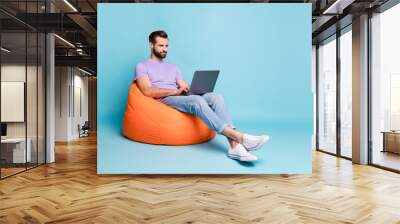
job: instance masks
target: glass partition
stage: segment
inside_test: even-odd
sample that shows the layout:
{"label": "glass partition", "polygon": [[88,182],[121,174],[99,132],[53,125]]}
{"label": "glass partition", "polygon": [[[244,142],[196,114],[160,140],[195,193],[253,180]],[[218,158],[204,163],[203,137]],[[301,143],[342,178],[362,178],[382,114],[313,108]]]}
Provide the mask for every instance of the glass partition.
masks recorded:
{"label": "glass partition", "polygon": [[[1,133],[0,156],[0,179],[29,169],[45,162],[45,61],[46,57],[45,46],[46,42],[45,38],[45,34],[11,16],[13,15],[0,12],[0,37],[1,55],[0,60],[1,102],[0,109]],[[0,6],[9,9],[14,9],[17,17],[26,12],[31,13],[40,13],[44,12],[44,5],[45,1],[1,1]]]}
{"label": "glass partition", "polygon": [[340,150],[341,156],[352,158],[352,36],[351,25],[345,30],[343,31],[340,37],[340,145]]}
{"label": "glass partition", "polygon": [[26,170],[26,162],[30,162],[32,153],[26,141],[26,76],[27,72],[26,59],[27,54],[26,49],[26,32],[12,33],[3,33],[1,35],[1,83],[1,106],[0,104],[2,133],[1,142],[1,176],[4,177]]}
{"label": "glass partition", "polygon": [[318,48],[318,96],[318,149],[324,151],[332,153],[336,153],[336,36],[333,36],[325,42],[320,44]]}
{"label": "glass partition", "polygon": [[371,162],[376,165],[400,171],[400,65],[399,61],[400,55],[400,34],[398,31],[398,21],[400,21],[400,3],[384,12],[373,16],[371,20],[372,48],[371,99],[371,119],[372,123],[371,128],[372,145]]}

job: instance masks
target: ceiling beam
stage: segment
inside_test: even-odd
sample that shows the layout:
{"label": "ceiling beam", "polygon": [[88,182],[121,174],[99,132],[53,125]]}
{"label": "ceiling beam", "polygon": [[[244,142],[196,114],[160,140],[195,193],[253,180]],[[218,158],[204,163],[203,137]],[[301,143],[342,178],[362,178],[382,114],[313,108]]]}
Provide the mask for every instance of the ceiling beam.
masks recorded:
{"label": "ceiling beam", "polygon": [[58,66],[76,66],[87,67],[91,69],[92,71],[96,71],[97,65],[97,61],[95,57],[87,56],[55,56],[55,65]]}
{"label": "ceiling beam", "polygon": [[86,18],[85,18],[81,15],[78,13],[69,13],[71,14],[67,14],[67,16],[83,29],[89,37],[94,38],[96,38],[97,34],[97,30],[88,22]]}

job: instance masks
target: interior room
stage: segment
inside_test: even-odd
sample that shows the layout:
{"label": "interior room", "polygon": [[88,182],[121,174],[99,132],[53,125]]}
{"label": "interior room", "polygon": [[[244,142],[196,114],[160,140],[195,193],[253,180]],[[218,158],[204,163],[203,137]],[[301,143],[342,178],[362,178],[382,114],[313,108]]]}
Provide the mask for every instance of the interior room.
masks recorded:
{"label": "interior room", "polygon": [[[0,113],[1,134],[0,155],[0,223],[313,223],[400,223],[400,112],[400,30],[400,2],[396,0],[241,0],[236,1],[110,0],[1,0],[0,5]],[[224,102],[231,106],[232,117],[245,117],[237,125],[261,134],[264,130],[279,130],[281,135],[269,138],[258,136],[260,148],[255,152],[249,150],[250,135],[237,137],[240,129],[225,124],[220,133],[202,118],[198,108],[190,114],[171,107],[154,112],[154,119],[164,120],[166,113],[176,114],[177,119],[168,122],[178,124],[185,122],[193,129],[185,129],[177,139],[183,143],[179,146],[157,136],[176,136],[176,129],[162,129],[158,122],[153,122],[156,131],[144,136],[146,129],[142,129],[143,119],[135,119],[138,124],[127,131],[122,120],[129,109],[144,117],[150,115],[143,109],[150,105],[160,106],[167,95],[183,97],[184,86],[177,78],[172,89],[157,88],[150,76],[153,71],[146,70],[150,87],[138,76],[135,64],[140,60],[162,59],[168,47],[170,52],[166,60],[175,61],[181,68],[183,78],[191,81],[195,70],[194,65],[205,68],[232,67],[229,73],[222,72],[215,91],[229,93]],[[307,7],[307,20],[303,29],[292,19],[296,8]],[[231,27],[218,37],[195,31],[200,22],[210,26],[205,31],[213,34]],[[258,162],[241,160],[229,153],[241,147],[246,158],[258,158]],[[242,95],[234,92],[239,86],[259,97],[234,100]],[[171,31],[167,38],[161,33],[152,39],[149,31],[166,27]],[[255,118],[270,114],[275,128]],[[222,19],[219,9],[233,8],[237,15],[227,14]],[[288,8],[265,16],[259,9]],[[115,16],[99,13],[116,8],[125,12]],[[282,124],[279,116],[289,115],[294,119]],[[200,138],[184,141],[188,133],[194,133]],[[286,102],[289,97],[292,101],[269,108],[270,102]],[[264,20],[275,13],[285,19]],[[301,40],[310,40],[296,53]],[[263,36],[248,31],[264,30]],[[297,117],[307,118],[304,123],[296,121]],[[208,16],[189,17],[199,12]],[[110,32],[103,32],[104,24],[108,25]],[[145,138],[162,142],[143,142]],[[115,126],[107,126],[106,121],[113,121]],[[245,10],[249,17],[241,17]],[[281,69],[268,70],[279,65]],[[160,153],[156,159],[152,152]]]}

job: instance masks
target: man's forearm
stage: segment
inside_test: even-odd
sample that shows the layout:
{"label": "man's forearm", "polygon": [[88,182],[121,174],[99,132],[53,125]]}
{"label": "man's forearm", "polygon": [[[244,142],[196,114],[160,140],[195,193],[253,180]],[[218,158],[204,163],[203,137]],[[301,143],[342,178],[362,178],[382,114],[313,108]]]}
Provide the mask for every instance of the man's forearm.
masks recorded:
{"label": "man's forearm", "polygon": [[156,98],[160,98],[168,96],[175,95],[177,94],[177,90],[171,89],[167,89],[154,87],[150,87],[145,91],[145,95],[149,96],[150,97]]}

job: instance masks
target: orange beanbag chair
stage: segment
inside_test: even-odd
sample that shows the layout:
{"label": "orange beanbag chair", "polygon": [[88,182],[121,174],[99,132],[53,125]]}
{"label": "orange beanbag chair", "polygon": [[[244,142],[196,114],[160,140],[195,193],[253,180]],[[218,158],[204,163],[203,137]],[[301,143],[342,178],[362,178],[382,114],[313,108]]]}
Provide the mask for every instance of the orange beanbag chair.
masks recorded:
{"label": "orange beanbag chair", "polygon": [[140,90],[134,82],[130,88],[126,109],[123,121],[123,134],[129,139],[144,143],[168,145],[184,145],[195,144],[209,141],[216,136],[216,133],[212,130],[201,120],[197,117],[193,115],[179,111],[156,100],[150,97],[145,96]]}

